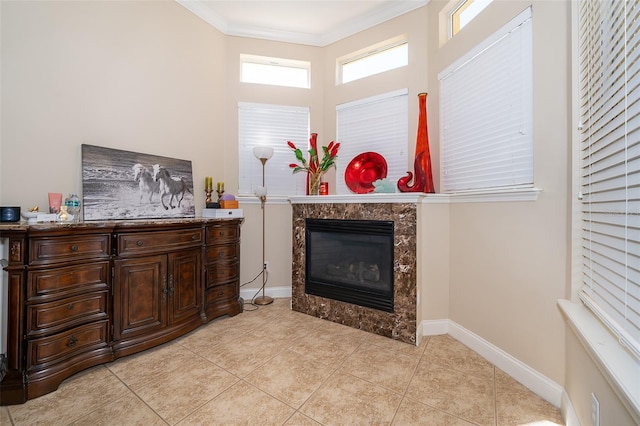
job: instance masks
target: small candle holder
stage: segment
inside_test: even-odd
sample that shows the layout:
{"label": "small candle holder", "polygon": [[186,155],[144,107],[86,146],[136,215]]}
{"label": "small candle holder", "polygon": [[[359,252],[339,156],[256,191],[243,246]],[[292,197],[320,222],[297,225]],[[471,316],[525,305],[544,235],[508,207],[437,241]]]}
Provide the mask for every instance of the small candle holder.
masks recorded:
{"label": "small candle holder", "polygon": [[220,201],[221,197],[224,193],[224,189],[216,189],[216,190],[218,197],[218,201]]}
{"label": "small candle holder", "polygon": [[212,189],[205,189],[206,199],[205,201],[206,203],[207,204],[212,202],[212,198],[211,198],[213,191]]}

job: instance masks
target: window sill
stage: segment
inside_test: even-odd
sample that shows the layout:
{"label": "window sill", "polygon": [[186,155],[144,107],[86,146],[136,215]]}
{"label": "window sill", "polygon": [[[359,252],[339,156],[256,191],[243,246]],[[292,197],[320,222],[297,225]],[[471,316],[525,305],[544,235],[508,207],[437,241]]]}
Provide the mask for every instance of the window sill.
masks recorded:
{"label": "window sill", "polygon": [[448,196],[450,203],[490,202],[523,201],[536,201],[539,194],[543,191],[542,188],[530,187],[532,188],[501,189],[478,191],[459,192],[455,193],[443,194]]}
{"label": "window sill", "polygon": [[573,303],[568,300],[558,300],[558,304],[569,325],[609,383],[621,401],[635,420],[640,424],[640,361],[637,360],[619,344],[617,340],[595,316],[584,306],[580,303]]}

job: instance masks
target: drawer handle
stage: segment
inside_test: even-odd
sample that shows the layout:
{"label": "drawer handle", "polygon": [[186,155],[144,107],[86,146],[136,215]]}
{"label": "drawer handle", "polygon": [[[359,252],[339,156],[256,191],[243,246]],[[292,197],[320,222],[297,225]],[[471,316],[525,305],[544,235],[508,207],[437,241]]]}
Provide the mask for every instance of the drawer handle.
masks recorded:
{"label": "drawer handle", "polygon": [[74,303],[70,303],[68,306],[68,310],[70,310],[70,311],[74,309]]}
{"label": "drawer handle", "polygon": [[78,246],[76,245],[72,245],[71,247],[71,251],[74,252],[78,251]]}
{"label": "drawer handle", "polygon": [[224,291],[219,291],[218,294],[218,296],[223,296],[224,295]]}
{"label": "drawer handle", "polygon": [[196,241],[198,238],[198,236],[196,235],[192,235],[192,241]]}
{"label": "drawer handle", "polygon": [[219,252],[218,254],[218,258],[222,258],[224,255],[224,253],[223,252]]}
{"label": "drawer handle", "polygon": [[225,234],[225,232],[224,231],[220,231],[219,234],[219,236],[224,236]]}
{"label": "drawer handle", "polygon": [[138,240],[136,243],[136,245],[140,247],[144,245],[144,242],[142,240]]}
{"label": "drawer handle", "polygon": [[76,345],[78,341],[78,339],[74,336],[70,336],[68,340],[67,345],[68,347],[72,347]]}

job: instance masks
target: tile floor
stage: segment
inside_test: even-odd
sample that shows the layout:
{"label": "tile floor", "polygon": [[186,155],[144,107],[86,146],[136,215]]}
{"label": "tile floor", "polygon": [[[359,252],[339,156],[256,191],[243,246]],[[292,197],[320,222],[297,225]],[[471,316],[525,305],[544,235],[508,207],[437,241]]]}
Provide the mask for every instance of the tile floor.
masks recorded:
{"label": "tile floor", "polygon": [[179,339],[159,347],[81,372],[63,382],[57,391],[21,405],[0,407],[1,425],[235,425],[475,425],[564,424],[558,409],[539,398],[500,370],[449,336],[425,337],[418,347],[291,311],[289,299],[277,299],[273,304],[249,311],[232,318],[218,319]]}

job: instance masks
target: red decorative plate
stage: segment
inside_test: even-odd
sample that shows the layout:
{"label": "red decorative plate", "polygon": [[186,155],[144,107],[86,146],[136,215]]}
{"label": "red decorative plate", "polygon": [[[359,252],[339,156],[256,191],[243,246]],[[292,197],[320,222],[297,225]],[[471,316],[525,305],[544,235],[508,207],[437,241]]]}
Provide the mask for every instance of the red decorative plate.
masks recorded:
{"label": "red decorative plate", "polygon": [[345,180],[346,184],[351,191],[360,194],[368,193],[374,190],[373,182],[377,180],[386,178],[387,174],[387,164],[385,159],[379,154],[375,152],[365,152],[358,155],[352,159],[346,168],[345,173]]}

